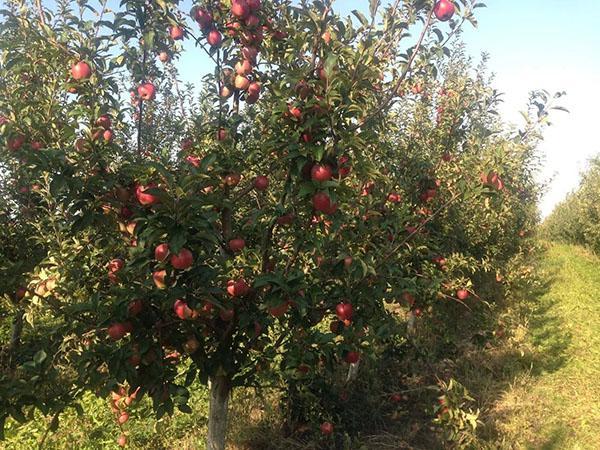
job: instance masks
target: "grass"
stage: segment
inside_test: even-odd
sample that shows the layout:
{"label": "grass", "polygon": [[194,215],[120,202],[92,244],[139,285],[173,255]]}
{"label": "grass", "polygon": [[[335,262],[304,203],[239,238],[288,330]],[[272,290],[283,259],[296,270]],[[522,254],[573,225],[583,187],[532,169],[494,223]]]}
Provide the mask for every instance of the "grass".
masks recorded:
{"label": "grass", "polygon": [[524,299],[519,325],[503,347],[497,349],[487,364],[495,375],[476,377],[475,396],[483,400],[487,407],[484,417],[484,438],[480,445],[494,448],[545,449],[600,449],[600,408],[597,403],[600,398],[600,259],[577,247],[552,244],[539,262],[539,268],[544,282],[533,298]]}
{"label": "grass", "polygon": [[[379,425],[377,430],[366,426],[351,443],[339,444],[339,448],[360,449],[428,449],[447,448],[431,423],[432,415],[427,412],[436,398],[422,389],[435,382],[435,376],[446,379],[451,376],[458,380],[469,390],[481,412],[477,435],[471,449],[600,449],[600,313],[600,259],[577,247],[551,244],[537,261],[538,282],[515,293],[493,318],[497,334],[487,334],[482,339],[478,330],[465,327],[467,339],[442,357],[432,351],[422,358],[409,353],[404,360],[385,362],[380,368],[362,367],[363,373],[371,382],[356,385],[357,397],[348,402],[349,416],[361,422],[367,413],[374,417],[368,423]],[[301,441],[283,437],[281,414],[277,407],[277,394],[268,392],[262,398],[249,389],[237,391],[231,405],[230,448],[235,450],[304,449],[330,448],[327,443],[309,440]],[[127,428],[132,448],[155,449],[203,449],[206,429],[207,396],[204,388],[192,390],[193,415],[177,413],[172,417],[154,421],[148,401],[135,406]],[[117,449],[115,441],[119,433],[106,401],[89,394],[84,399],[85,414],[81,418],[72,410],[62,415],[59,430],[47,436],[44,449]],[[11,422],[7,434],[8,440],[0,444],[0,448],[19,450],[35,448],[50,419],[38,416],[36,420],[19,427]],[[392,409],[382,398],[395,389],[415,390],[424,394],[409,394],[409,401]],[[470,317],[467,311],[458,323],[478,323],[482,318]]]}

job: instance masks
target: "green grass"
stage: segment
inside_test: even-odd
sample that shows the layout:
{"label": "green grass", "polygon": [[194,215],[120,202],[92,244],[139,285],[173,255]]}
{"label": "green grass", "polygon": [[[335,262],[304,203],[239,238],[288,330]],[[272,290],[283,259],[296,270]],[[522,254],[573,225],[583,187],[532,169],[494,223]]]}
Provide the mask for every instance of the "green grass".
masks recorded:
{"label": "green grass", "polygon": [[488,445],[493,448],[552,449],[600,449],[600,443],[600,310],[600,260],[579,247],[551,244],[539,264],[544,284],[535,297],[525,299],[525,314],[520,321],[520,326],[499,352],[501,356],[494,367],[502,374],[491,379],[479,378],[478,394],[484,399],[487,390],[488,411],[484,417]]}

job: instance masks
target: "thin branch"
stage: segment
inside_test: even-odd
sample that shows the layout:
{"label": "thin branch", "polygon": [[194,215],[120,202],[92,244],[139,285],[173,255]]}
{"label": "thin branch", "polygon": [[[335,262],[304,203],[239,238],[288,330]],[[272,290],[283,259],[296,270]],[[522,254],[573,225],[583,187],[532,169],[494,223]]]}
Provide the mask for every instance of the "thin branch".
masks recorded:
{"label": "thin branch", "polygon": [[433,7],[428,13],[424,27],[403,72],[386,99],[377,106],[374,111],[364,118],[357,124],[349,128],[349,132],[355,131],[359,128],[372,120],[387,107],[388,107],[396,96],[398,91],[412,67],[412,65],[421,47],[423,41],[432,22],[433,12]]}

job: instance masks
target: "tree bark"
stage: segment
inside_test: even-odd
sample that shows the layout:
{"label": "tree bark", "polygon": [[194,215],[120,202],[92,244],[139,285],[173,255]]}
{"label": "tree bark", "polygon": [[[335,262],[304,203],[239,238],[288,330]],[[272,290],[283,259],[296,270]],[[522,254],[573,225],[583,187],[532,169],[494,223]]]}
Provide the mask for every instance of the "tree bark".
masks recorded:
{"label": "tree bark", "polygon": [[227,425],[228,407],[228,403],[231,387],[229,379],[225,376],[222,375],[211,378],[210,383],[209,416],[208,421],[207,450],[225,450],[225,445]]}

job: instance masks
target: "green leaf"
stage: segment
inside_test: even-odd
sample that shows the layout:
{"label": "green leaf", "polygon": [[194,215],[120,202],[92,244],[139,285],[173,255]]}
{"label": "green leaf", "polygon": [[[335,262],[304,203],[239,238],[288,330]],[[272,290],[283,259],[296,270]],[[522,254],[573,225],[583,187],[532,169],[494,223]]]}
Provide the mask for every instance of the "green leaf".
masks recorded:
{"label": "green leaf", "polygon": [[44,350],[40,350],[34,355],[33,360],[37,365],[43,364],[41,363],[46,359],[47,355]]}

